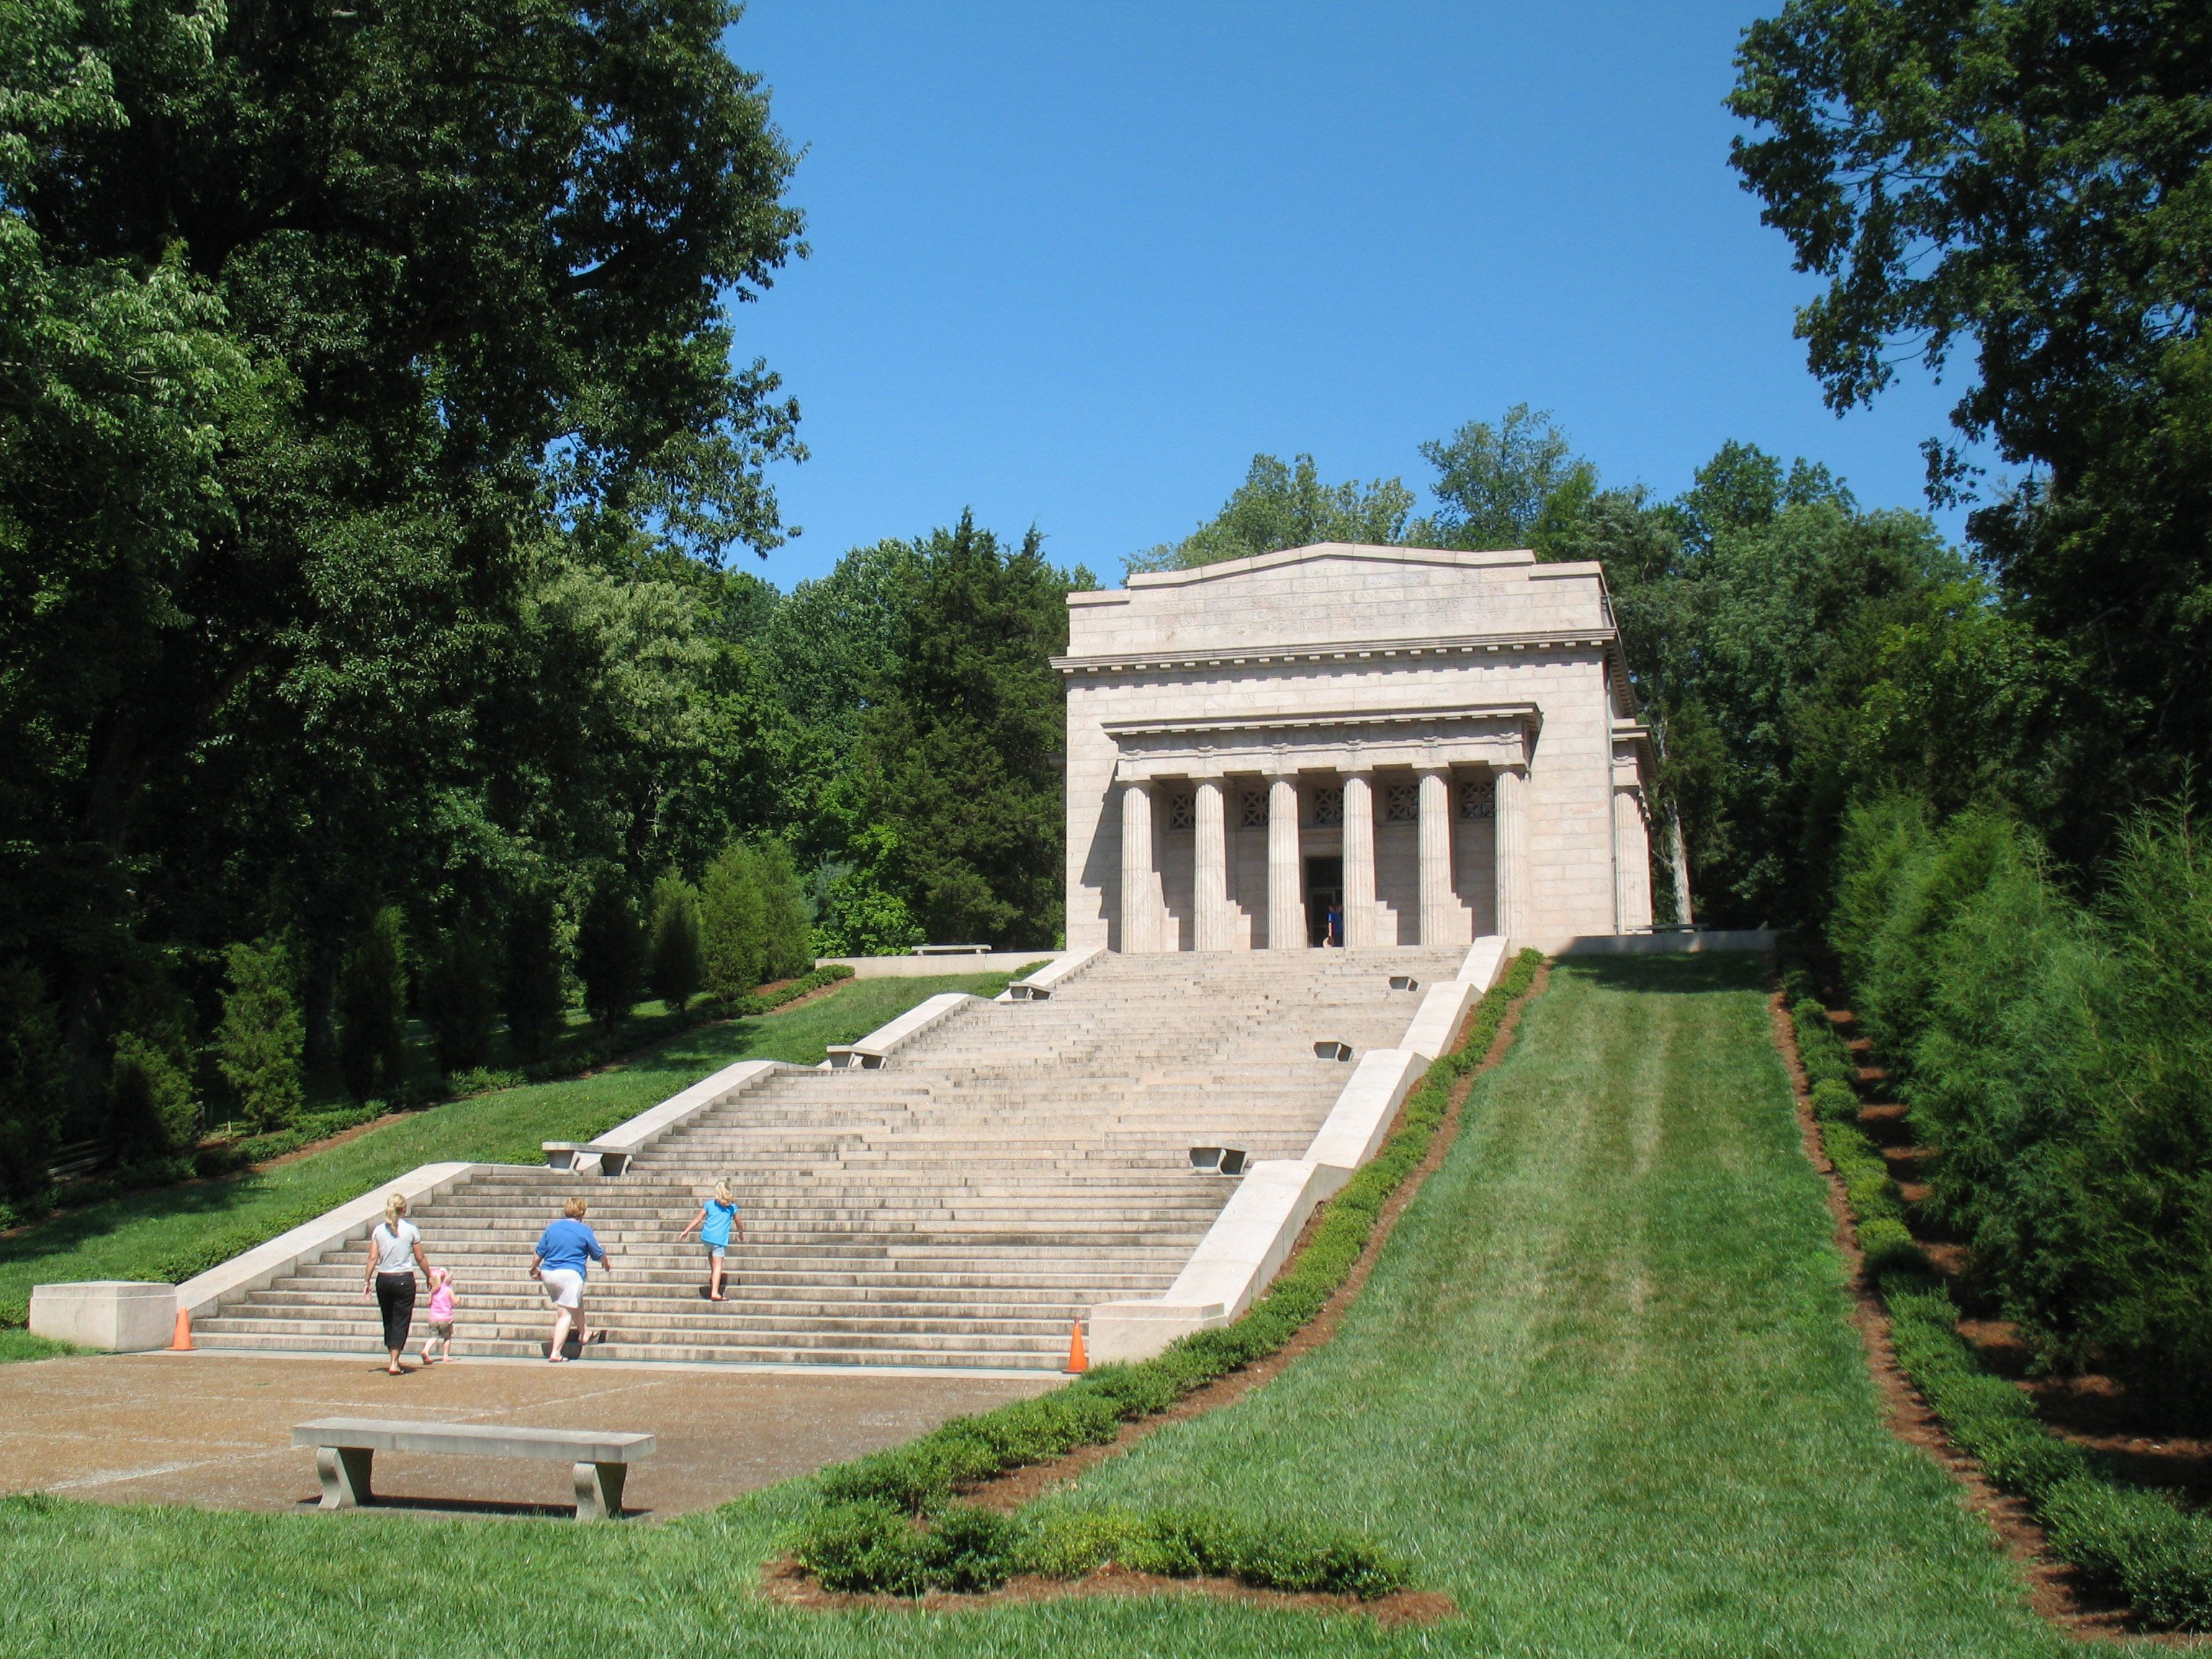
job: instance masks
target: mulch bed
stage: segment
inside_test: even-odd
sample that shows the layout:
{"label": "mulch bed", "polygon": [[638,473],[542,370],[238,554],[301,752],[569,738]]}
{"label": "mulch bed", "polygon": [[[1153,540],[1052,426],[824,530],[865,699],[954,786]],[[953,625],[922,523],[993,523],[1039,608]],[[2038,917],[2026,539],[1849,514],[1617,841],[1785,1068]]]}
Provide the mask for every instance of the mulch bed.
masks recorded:
{"label": "mulch bed", "polygon": [[[1165,1412],[1123,1425],[1115,1439],[1006,1473],[961,1493],[967,1500],[1007,1514],[1067,1483],[1164,1427],[1234,1402],[1279,1375],[1297,1358],[1332,1340],[1352,1303],[1370,1277],[1398,1218],[1455,1144],[1475,1080],[1504,1059],[1525,1008],[1547,986],[1552,966],[1547,963],[1510,1006],[1482,1062],[1456,1083],[1428,1152],[1386,1202],[1364,1249],[1346,1279],[1316,1316],[1277,1352],[1198,1388]],[[917,1599],[830,1592],[821,1588],[789,1557],[770,1560],[763,1572],[763,1592],[780,1602],[822,1608],[878,1606],[944,1610],[1085,1595],[1194,1594],[1267,1607],[1369,1614],[1385,1625],[1434,1623],[1457,1612],[1449,1595],[1405,1589],[1370,1601],[1352,1596],[1265,1591],[1228,1579],[1171,1579],[1110,1568],[1077,1582],[1020,1577],[997,1591],[976,1595],[938,1591]],[[1294,1264],[1325,1214],[1325,1204],[1306,1222],[1290,1259]]]}
{"label": "mulch bed", "polygon": [[[1804,1150],[1823,1176],[1838,1246],[1850,1269],[1853,1322],[1860,1332],[1887,1424],[1897,1437],[1928,1453],[1960,1484],[1970,1507],[1987,1520],[2027,1578],[2031,1607],[2039,1616],[2071,1636],[2093,1639],[2122,1638],[2187,1648],[2205,1645],[2206,1638],[2143,1630],[2128,1607],[2084,1585],[2072,1565],[2051,1555],[2046,1535],[2024,1499],[2003,1492],[1986,1479],[1976,1461],[1959,1451],[1896,1362],[1887,1310],[1863,1273],[1863,1259],[1843,1187],[1823,1149],[1786,1000],[1778,988],[1770,1000],[1774,1035],[1790,1067]],[[1863,1109],[1862,1125],[1890,1157],[1889,1143],[1903,1133],[1903,1107],[1880,1102]],[[1955,1243],[1922,1241],[1923,1249],[1947,1279],[1957,1271],[1964,1254]],[[1916,1170],[1924,1149],[1904,1148],[1909,1170]],[[1879,1084],[1881,1073],[1862,1066],[1862,1084]],[[1844,1014],[1836,1024],[1848,1030],[1850,1018]],[[1960,1331],[1973,1340],[1971,1321]]]}
{"label": "mulch bed", "polygon": [[934,1591],[917,1598],[827,1591],[787,1557],[769,1564],[761,1585],[764,1598],[783,1605],[821,1613],[868,1608],[913,1613],[947,1613],[1083,1597],[1182,1596],[1232,1601],[1278,1610],[1368,1616],[1386,1627],[1435,1623],[1457,1612],[1449,1597],[1437,1593],[1402,1590],[1368,1601],[1350,1595],[1261,1590],[1226,1578],[1181,1579],[1134,1572],[1112,1565],[1074,1582],[1020,1575],[988,1595]]}

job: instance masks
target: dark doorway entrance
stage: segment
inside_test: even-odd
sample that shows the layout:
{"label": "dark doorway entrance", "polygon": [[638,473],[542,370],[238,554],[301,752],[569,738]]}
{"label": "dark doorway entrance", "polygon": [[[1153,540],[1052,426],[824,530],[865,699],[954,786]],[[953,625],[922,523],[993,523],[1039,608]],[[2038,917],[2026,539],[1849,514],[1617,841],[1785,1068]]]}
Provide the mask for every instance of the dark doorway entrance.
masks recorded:
{"label": "dark doorway entrance", "polygon": [[1328,913],[1333,907],[1340,912],[1343,896],[1341,857],[1316,856],[1305,859],[1305,903],[1310,945],[1318,947],[1328,944]]}

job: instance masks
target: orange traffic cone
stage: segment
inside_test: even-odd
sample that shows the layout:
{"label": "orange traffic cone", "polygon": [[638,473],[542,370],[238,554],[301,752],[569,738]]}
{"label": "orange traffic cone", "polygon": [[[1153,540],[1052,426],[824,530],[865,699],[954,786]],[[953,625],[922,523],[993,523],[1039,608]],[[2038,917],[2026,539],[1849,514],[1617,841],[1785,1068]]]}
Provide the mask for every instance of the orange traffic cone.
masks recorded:
{"label": "orange traffic cone", "polygon": [[188,1310],[180,1308],[177,1314],[171,1352],[193,1352],[191,1335],[191,1317]]}
{"label": "orange traffic cone", "polygon": [[1088,1370],[1082,1324],[1079,1320],[1073,1323],[1069,1354],[1065,1370],[1069,1374],[1081,1375]]}

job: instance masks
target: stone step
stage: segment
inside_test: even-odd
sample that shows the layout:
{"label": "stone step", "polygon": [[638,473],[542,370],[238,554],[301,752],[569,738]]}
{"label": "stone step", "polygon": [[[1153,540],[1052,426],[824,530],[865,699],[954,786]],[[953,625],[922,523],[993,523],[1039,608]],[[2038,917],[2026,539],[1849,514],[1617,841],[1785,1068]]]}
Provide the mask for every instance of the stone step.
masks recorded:
{"label": "stone step", "polygon": [[[541,1354],[551,1315],[524,1270],[531,1248],[564,1198],[582,1194],[615,1267],[592,1275],[586,1308],[611,1337],[592,1357],[1059,1369],[1068,1323],[1099,1301],[1162,1293],[1237,1186],[1188,1172],[1190,1146],[1236,1145],[1261,1158],[1300,1156],[1352,1072],[1310,1051],[1324,1037],[1364,1050],[1396,1042],[1419,1002],[1387,987],[1393,972],[1438,982],[1455,969],[1461,952],[1397,951],[1104,958],[1043,1003],[971,1006],[902,1048],[881,1071],[778,1073],[711,1107],[645,1150],[618,1179],[526,1168],[486,1172],[416,1206],[431,1259],[452,1268],[463,1292],[459,1333],[465,1354]],[[371,1352],[379,1336],[374,1309],[360,1299],[358,1244],[225,1305],[195,1330],[209,1348]],[[749,1237],[729,1252],[724,1304],[702,1300],[704,1251],[676,1236],[715,1180],[736,1183]]]}

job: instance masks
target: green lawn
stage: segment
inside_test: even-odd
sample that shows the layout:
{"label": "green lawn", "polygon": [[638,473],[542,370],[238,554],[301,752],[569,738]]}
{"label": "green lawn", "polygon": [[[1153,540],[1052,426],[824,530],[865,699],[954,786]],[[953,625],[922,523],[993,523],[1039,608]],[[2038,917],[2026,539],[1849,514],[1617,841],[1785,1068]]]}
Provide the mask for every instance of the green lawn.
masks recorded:
{"label": "green lawn", "polygon": [[181,1279],[423,1163],[449,1160],[536,1163],[544,1139],[586,1140],[736,1060],[753,1057],[812,1064],[823,1058],[827,1046],[860,1036],[932,994],[955,989],[995,995],[1008,975],[855,981],[785,1012],[694,1028],[588,1078],[504,1090],[409,1114],[336,1146],[258,1174],[133,1194],[44,1222],[0,1243],[0,1322],[21,1324],[33,1283],[101,1279]]}
{"label": "green lawn", "polygon": [[1884,1430],[1847,1304],[1818,1177],[1804,1158],[1755,958],[1738,955],[1561,964],[1506,1063],[1480,1084],[1455,1152],[1410,1209],[1335,1342],[1237,1406],[1165,1430],[1057,1502],[1219,1504],[1259,1518],[1319,1514],[1361,1527],[1407,1554],[1420,1583],[1450,1592],[1467,1614],[1462,1651],[1526,1653],[1993,1655],[2040,1652],[2057,1645],[2024,1607],[2018,1578],[1945,1475]]}
{"label": "green lawn", "polygon": [[1364,1527],[1411,1555],[1423,1584],[1450,1590],[1467,1616],[1422,1632],[1189,1600],[1073,1601],[952,1614],[794,1614],[750,1599],[758,1565],[805,1498],[803,1482],[672,1524],[588,1530],[558,1522],[184,1515],[40,1499],[0,1502],[0,1625],[21,1655],[382,1655],[416,1645],[454,1656],[753,1655],[1262,1656],[1362,1653],[1545,1656],[2028,1656],[2063,1647],[2027,1612],[2018,1576],[1933,1463],[1887,1436],[1852,1331],[1819,1182],[1802,1158],[1753,963],[1708,957],[1563,967],[1529,1014],[1510,1059],[1479,1085],[1458,1146],[1411,1208],[1336,1340],[1239,1404],[1161,1431],[1054,1503],[1218,1503],[1256,1516],[1319,1516]]}

